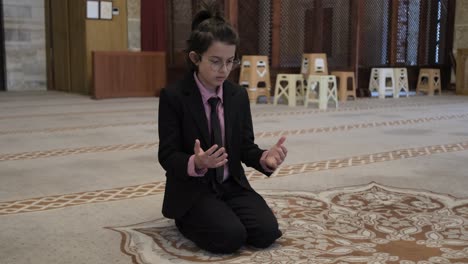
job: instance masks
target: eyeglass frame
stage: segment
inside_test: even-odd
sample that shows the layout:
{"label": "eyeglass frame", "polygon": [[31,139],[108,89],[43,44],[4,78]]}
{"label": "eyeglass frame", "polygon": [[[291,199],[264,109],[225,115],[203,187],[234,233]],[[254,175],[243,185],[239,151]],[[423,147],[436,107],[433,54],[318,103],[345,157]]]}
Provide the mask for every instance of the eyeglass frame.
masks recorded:
{"label": "eyeglass frame", "polygon": [[[239,66],[241,62],[238,58],[234,58],[231,63],[229,60],[225,61],[217,57],[213,57],[219,59],[219,61],[215,62],[209,59],[210,57],[208,59],[209,64],[210,62],[210,67],[212,71],[219,72],[225,66],[227,71],[231,71],[235,69]],[[203,56],[200,54],[196,54],[200,57],[200,61],[201,61]],[[227,66],[229,65],[230,62],[231,64],[231,66]]]}

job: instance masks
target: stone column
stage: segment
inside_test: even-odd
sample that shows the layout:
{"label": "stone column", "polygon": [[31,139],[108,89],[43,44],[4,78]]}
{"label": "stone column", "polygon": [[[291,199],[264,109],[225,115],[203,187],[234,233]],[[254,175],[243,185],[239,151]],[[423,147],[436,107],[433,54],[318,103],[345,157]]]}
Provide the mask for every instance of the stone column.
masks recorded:
{"label": "stone column", "polygon": [[141,13],[140,15],[141,0],[127,0],[128,12],[128,36],[129,50],[137,51],[141,51]]}
{"label": "stone column", "polygon": [[468,0],[457,0],[456,3],[456,9],[454,37],[454,54],[458,48],[468,48],[468,15],[467,17],[468,11]]}
{"label": "stone column", "polygon": [[[457,57],[457,49],[468,48],[468,16],[465,15],[468,13],[468,0],[457,0],[456,3],[454,30],[453,53],[456,59]],[[455,73],[456,72],[452,71],[451,78],[451,83],[454,83],[456,79]]]}
{"label": "stone column", "polygon": [[6,58],[7,86],[7,91],[36,90],[46,90],[46,66],[45,43],[45,18],[44,1],[32,0],[4,0],[4,21]]}

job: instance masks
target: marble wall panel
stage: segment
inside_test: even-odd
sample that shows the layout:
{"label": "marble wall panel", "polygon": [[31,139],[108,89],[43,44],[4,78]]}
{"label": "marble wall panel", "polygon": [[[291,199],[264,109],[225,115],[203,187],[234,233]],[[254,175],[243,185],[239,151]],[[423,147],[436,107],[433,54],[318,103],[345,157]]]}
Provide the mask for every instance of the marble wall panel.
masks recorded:
{"label": "marble wall panel", "polygon": [[7,82],[7,91],[33,90],[46,90],[46,66],[45,43],[45,18],[44,1],[32,0],[3,0],[4,17],[5,47],[6,56]]}
{"label": "marble wall panel", "polygon": [[141,0],[128,0],[127,4],[128,14],[128,37],[129,49],[137,51],[141,50],[141,17],[140,12],[141,4]]}
{"label": "marble wall panel", "polygon": [[468,48],[468,0],[457,0],[456,3],[456,15],[455,19],[454,42],[454,54],[458,48]]}

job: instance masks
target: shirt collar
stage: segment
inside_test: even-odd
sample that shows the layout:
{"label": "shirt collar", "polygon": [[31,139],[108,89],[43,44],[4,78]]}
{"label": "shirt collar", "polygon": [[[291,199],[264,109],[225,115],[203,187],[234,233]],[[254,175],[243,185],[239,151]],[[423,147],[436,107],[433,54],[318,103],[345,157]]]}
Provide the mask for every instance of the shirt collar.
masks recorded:
{"label": "shirt collar", "polygon": [[206,88],[199,79],[196,72],[194,72],[194,78],[197,85],[201,94],[202,98],[204,104],[206,104],[208,100],[212,97],[216,97],[217,96],[220,100],[222,104],[223,102],[223,85],[221,84],[216,90],[216,92],[214,92]]}

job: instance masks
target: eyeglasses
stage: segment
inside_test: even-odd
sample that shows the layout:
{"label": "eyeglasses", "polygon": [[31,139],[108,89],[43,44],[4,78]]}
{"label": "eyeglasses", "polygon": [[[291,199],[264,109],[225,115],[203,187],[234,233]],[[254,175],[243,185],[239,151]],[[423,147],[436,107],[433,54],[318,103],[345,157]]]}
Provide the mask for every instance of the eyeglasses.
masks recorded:
{"label": "eyeglasses", "polygon": [[[211,70],[218,72],[225,66],[227,71],[230,71],[234,69],[240,65],[240,60],[238,59],[228,59],[225,63],[222,59],[214,58],[216,57],[211,57],[207,60],[210,64]],[[200,55],[199,55],[201,60],[202,56]]]}

